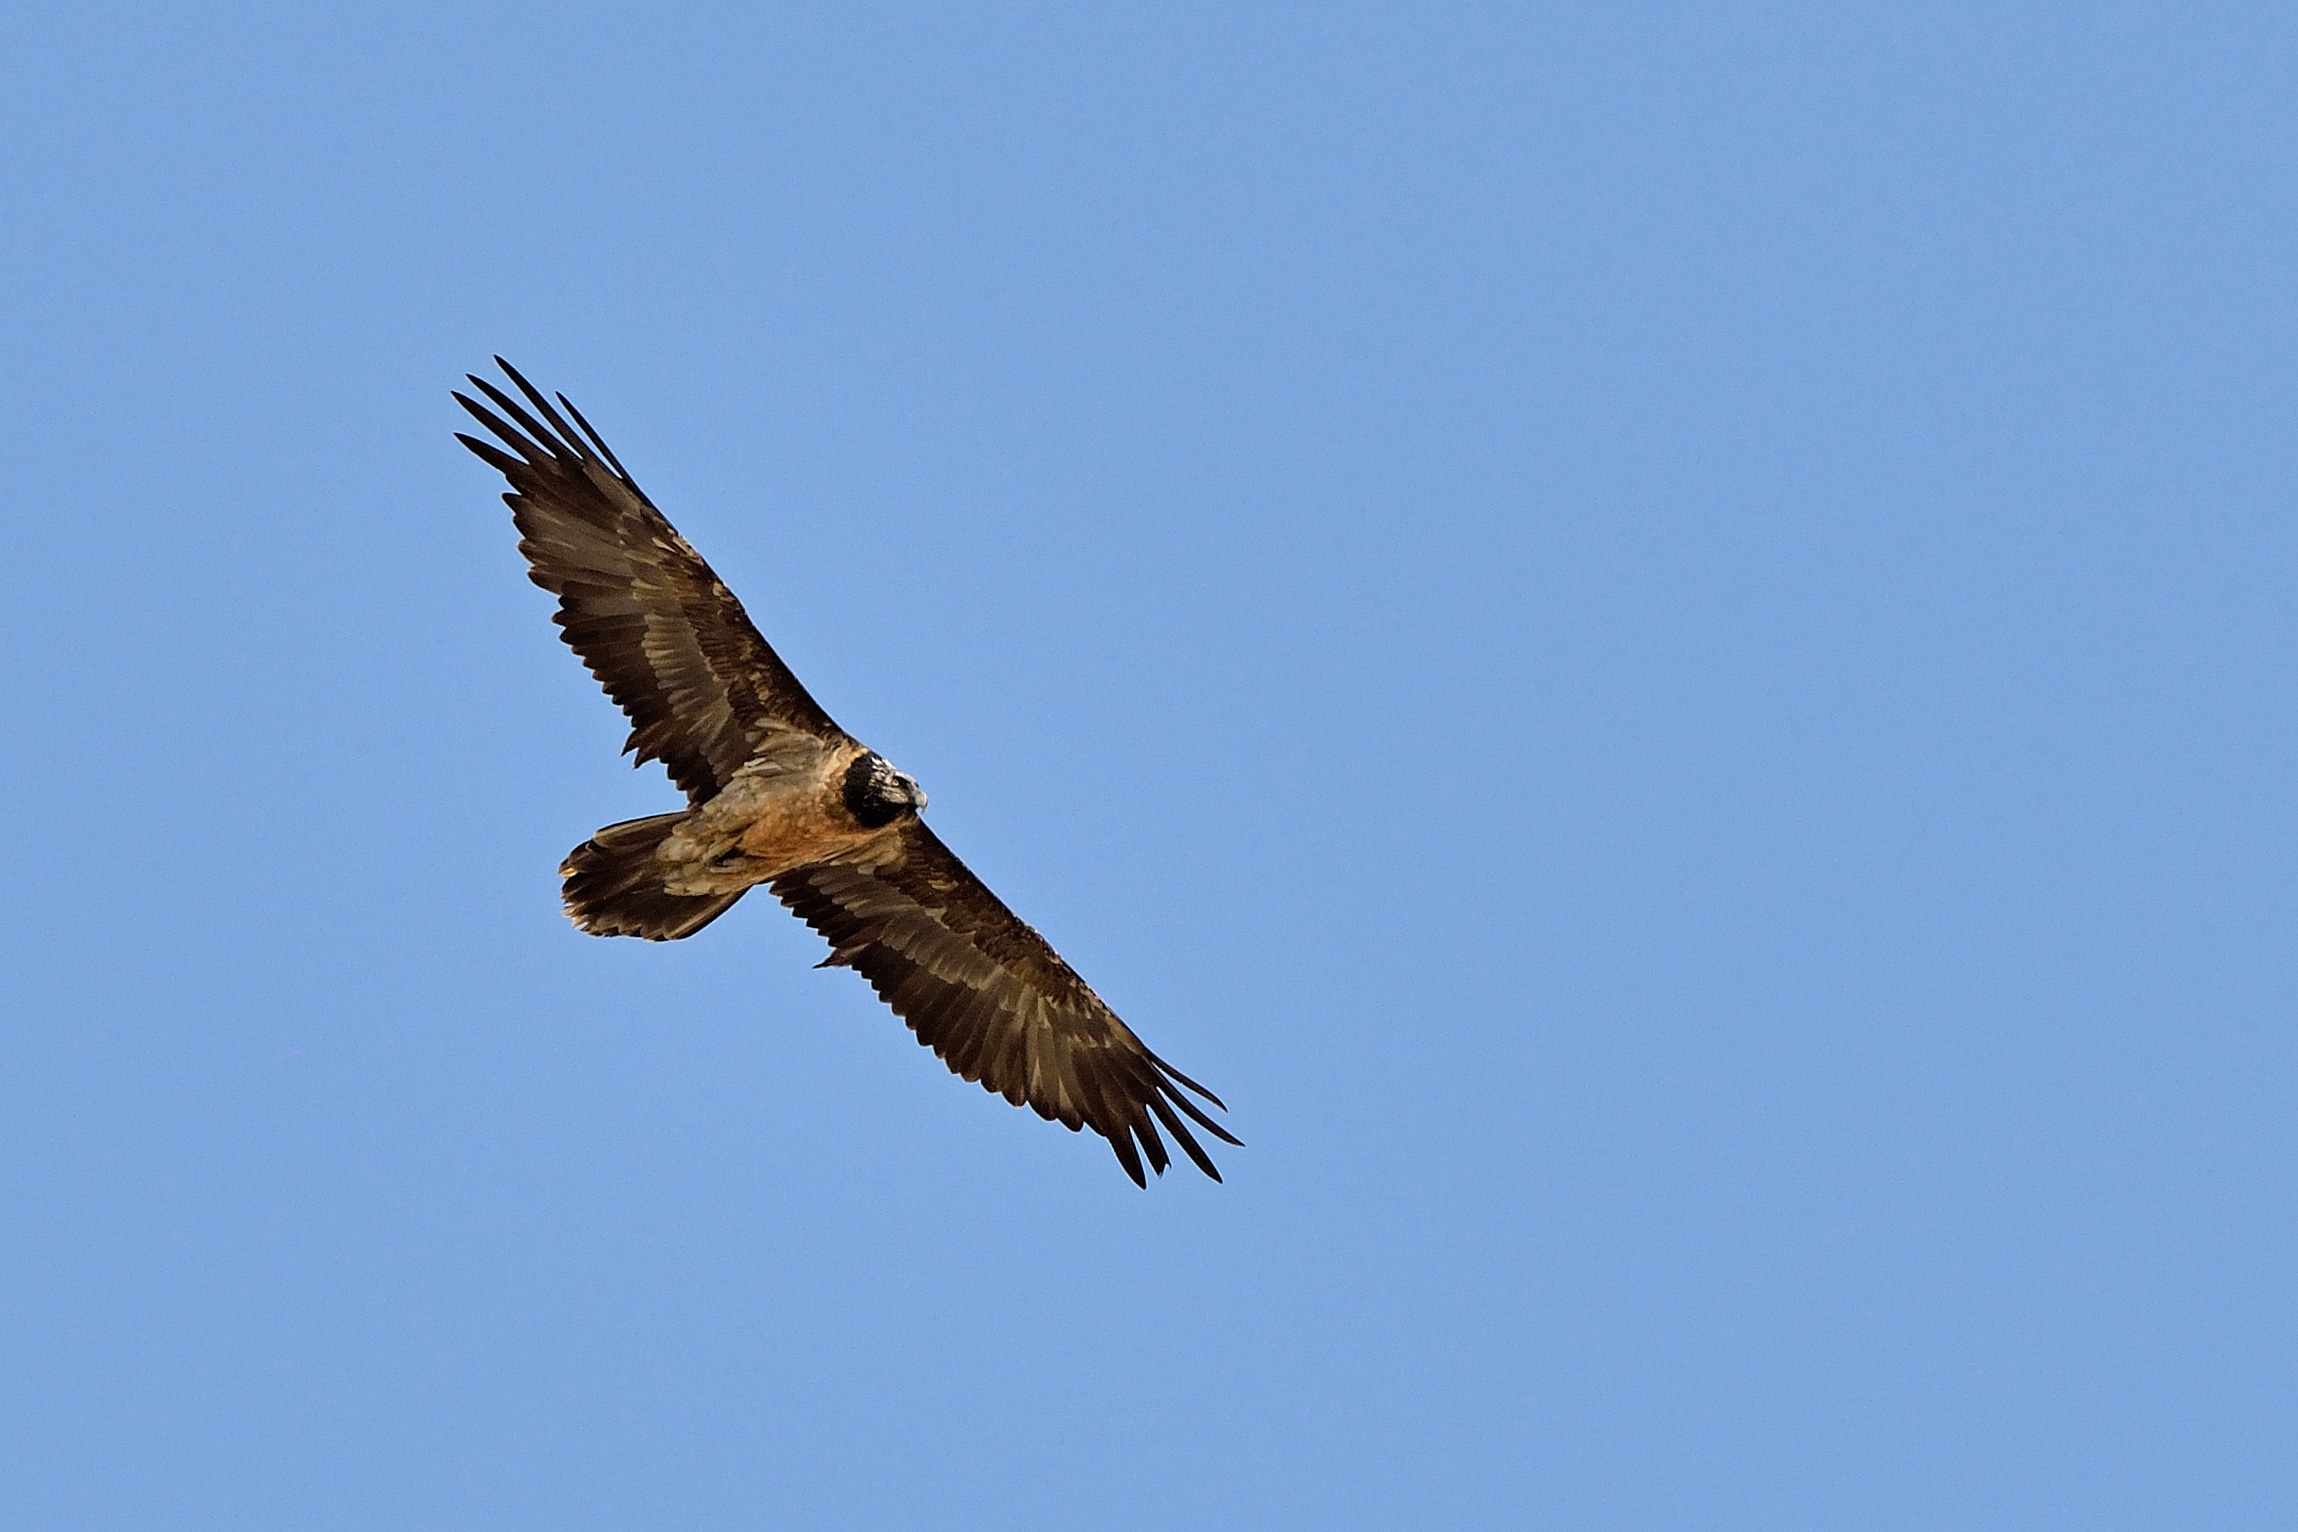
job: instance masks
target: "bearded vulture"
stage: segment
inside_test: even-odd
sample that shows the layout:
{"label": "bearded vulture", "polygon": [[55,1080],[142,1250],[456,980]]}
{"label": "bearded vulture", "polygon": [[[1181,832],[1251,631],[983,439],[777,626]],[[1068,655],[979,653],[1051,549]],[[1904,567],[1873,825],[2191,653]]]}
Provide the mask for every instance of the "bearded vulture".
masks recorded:
{"label": "bearded vulture", "polygon": [[1208,1178],[1221,1178],[1187,1124],[1237,1145],[1190,1097],[1225,1106],[1146,1047],[1043,938],[979,881],[919,817],[928,799],[916,781],[839,728],[756,630],[737,599],[638,487],[601,438],[562,393],[555,406],[502,358],[495,359],[525,405],[482,377],[469,378],[494,409],[458,392],[453,396],[502,446],[457,433],[460,441],[509,480],[508,502],[534,582],[557,596],[561,634],[633,724],[624,751],[662,762],[688,807],[599,829],[560,866],[566,912],[588,934],[677,941],[703,929],[753,886],[763,885],[831,944],[824,966],[852,967],[951,1071],[1049,1119],[1101,1134],[1137,1186],[1170,1164],[1159,1124]]}

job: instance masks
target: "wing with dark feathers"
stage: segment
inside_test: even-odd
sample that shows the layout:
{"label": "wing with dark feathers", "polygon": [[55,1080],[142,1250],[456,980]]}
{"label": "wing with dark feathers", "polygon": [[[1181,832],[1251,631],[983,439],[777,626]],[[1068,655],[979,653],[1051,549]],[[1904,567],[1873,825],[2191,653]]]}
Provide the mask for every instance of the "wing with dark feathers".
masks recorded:
{"label": "wing with dark feathers", "polygon": [[509,452],[465,434],[457,438],[511,481],[507,495],[534,582],[560,597],[556,620],[567,642],[633,723],[625,748],[640,762],[658,758],[691,801],[700,802],[720,790],[767,736],[781,728],[833,739],[843,734],[762,638],[728,588],[643,494],[579,411],[560,394],[564,415],[499,356],[496,360],[533,412],[484,379],[469,379],[496,410],[459,393],[454,396]]}
{"label": "wing with dark feathers", "polygon": [[1154,1055],[1033,929],[1021,921],[919,821],[912,819],[898,833],[845,861],[822,862],[787,872],[769,885],[782,902],[832,943],[825,965],[853,967],[952,1071],[1075,1131],[1086,1126],[1107,1139],[1131,1179],[1145,1187],[1143,1159],[1161,1175],[1170,1161],[1157,1127],[1160,1123],[1204,1174],[1218,1181],[1219,1173],[1186,1124],[1191,1121],[1226,1143],[1240,1143],[1190,1099],[1191,1092],[1224,1111],[1221,1101]]}

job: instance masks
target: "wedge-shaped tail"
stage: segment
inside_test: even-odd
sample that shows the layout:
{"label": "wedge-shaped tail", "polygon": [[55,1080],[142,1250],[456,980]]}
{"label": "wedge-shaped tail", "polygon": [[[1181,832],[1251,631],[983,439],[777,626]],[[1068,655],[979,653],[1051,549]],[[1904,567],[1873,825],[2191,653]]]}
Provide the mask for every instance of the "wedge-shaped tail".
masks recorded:
{"label": "wedge-shaped tail", "polygon": [[656,852],[663,840],[688,816],[684,811],[623,822],[600,829],[562,862],[563,901],[568,914],[584,931],[598,936],[626,935],[661,941],[681,939],[703,928],[736,902],[743,892],[697,896],[673,894],[664,888]]}

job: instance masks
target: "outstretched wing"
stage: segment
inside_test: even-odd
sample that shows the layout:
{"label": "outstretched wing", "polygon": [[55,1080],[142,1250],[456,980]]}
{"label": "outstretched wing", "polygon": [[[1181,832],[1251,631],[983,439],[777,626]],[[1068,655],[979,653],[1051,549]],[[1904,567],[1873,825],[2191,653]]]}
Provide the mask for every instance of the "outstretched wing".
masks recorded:
{"label": "outstretched wing", "polygon": [[798,868],[772,881],[772,892],[833,945],[825,966],[852,966],[952,1071],[1073,1130],[1088,1126],[1106,1138],[1133,1181],[1146,1185],[1141,1156],[1161,1175],[1170,1162],[1156,1125],[1162,1124],[1206,1176],[1221,1179],[1182,1116],[1230,1144],[1240,1143],[1189,1099],[1190,1091],[1225,1111],[1220,1100],[1154,1055],[1036,932],[1013,914],[923,823],[914,819],[853,857]]}
{"label": "outstretched wing", "polygon": [[839,739],[843,734],[758,633],[736,598],[639,489],[571,401],[557,397],[580,433],[525,379],[498,356],[496,362],[533,408],[533,414],[485,379],[469,379],[502,415],[457,392],[456,399],[510,451],[464,434],[457,438],[508,478],[513,489],[506,494],[534,582],[560,597],[556,621],[566,640],[634,725],[625,747],[640,762],[658,758],[693,803],[713,796],[777,729]]}

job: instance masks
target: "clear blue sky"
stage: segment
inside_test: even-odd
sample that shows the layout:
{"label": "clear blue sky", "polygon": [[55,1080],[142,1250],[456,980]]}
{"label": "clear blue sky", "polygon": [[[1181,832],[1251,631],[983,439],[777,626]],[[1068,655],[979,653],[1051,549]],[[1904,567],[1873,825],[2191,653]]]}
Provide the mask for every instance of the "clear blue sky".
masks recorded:
{"label": "clear blue sky", "polygon": [[[0,1526],[33,1529],[2264,1528],[2298,1521],[2294,976],[2298,22],[2285,5],[166,7],[91,3],[16,14],[0,65],[8,559],[0,1186]],[[581,938],[558,913],[554,866],[593,827],[676,801],[554,632],[447,391],[497,350],[580,403],[834,715],[924,781],[942,834],[1168,1057],[1227,1097],[1246,1148],[1137,1192],[1107,1153],[956,1081],[769,899],[676,946]]]}

